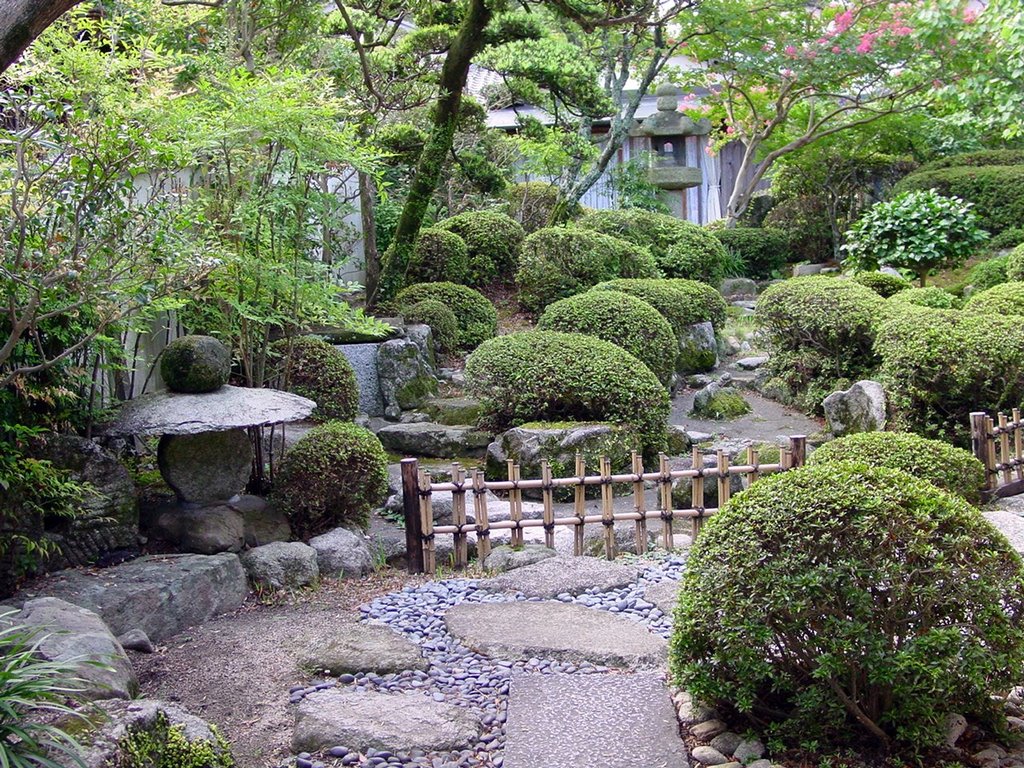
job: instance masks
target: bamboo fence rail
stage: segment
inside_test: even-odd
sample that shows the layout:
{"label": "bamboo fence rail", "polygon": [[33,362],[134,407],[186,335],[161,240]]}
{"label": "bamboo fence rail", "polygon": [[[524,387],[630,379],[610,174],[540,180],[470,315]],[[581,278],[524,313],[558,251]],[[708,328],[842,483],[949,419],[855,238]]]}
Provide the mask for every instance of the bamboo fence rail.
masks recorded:
{"label": "bamboo fence rail", "polygon": [[1021,419],[1021,409],[1015,408],[1010,416],[1000,412],[993,418],[985,412],[974,412],[970,413],[972,451],[985,467],[985,483],[982,490],[983,497],[987,499],[1011,496],[1024,493],[1024,423]]}
{"label": "bamboo fence rail", "polygon": [[[781,449],[779,462],[762,464],[756,449],[749,448],[743,464],[731,464],[728,455],[718,450],[715,465],[706,468],[702,450],[693,448],[691,469],[670,469],[667,457],[660,455],[657,471],[645,471],[641,457],[633,452],[630,473],[613,474],[609,457],[600,458],[597,474],[588,474],[583,458],[577,453],[573,477],[553,477],[549,463],[541,462],[541,478],[521,479],[519,465],[510,459],[505,480],[488,480],[479,468],[469,471],[457,463],[452,465],[450,481],[435,483],[414,457],[402,460],[403,498],[409,573],[436,573],[436,535],[452,535],[454,539],[453,558],[457,570],[468,565],[468,535],[475,533],[479,559],[485,559],[491,548],[491,532],[509,530],[512,546],[522,546],[524,529],[543,527],[545,545],[554,547],[556,526],[573,526],[575,555],[583,555],[585,525],[599,523],[604,525],[604,548],[607,559],[616,557],[615,522],[634,522],[636,533],[636,553],[643,554],[647,547],[649,522],[660,521],[660,533],[665,550],[673,550],[673,521],[689,518],[693,538],[698,534],[705,519],[718,512],[718,508],[704,508],[705,482],[717,483],[719,506],[729,500],[731,478],[739,475],[745,488],[761,476],[803,466],[806,455],[806,437],[790,436],[788,447]],[[434,525],[432,494],[443,492],[452,493],[452,524]],[[486,496],[488,491],[507,492],[509,519],[490,522]],[[691,507],[673,509],[672,490],[674,480],[691,478]],[[542,516],[536,519],[523,518],[523,490],[541,490]],[[555,489],[573,489],[572,514],[555,518],[554,503]],[[632,485],[633,511],[614,511],[614,485]],[[589,486],[600,486],[599,514],[587,514],[585,493]],[[647,509],[646,493],[649,483],[657,490],[657,509]],[[467,494],[472,494],[475,523],[467,523]]]}

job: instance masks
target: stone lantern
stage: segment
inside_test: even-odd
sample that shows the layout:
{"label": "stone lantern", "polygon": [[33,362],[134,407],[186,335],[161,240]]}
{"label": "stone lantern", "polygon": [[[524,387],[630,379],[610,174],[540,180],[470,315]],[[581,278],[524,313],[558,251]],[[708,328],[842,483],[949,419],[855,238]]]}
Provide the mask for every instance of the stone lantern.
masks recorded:
{"label": "stone lantern", "polygon": [[677,110],[679,92],[675,86],[664,84],[657,88],[657,112],[644,120],[632,133],[636,135],[649,137],[651,161],[648,173],[649,182],[662,189],[676,190],[699,186],[703,179],[700,167],[686,164],[686,138],[705,135],[710,132],[710,122],[705,119],[694,121]]}

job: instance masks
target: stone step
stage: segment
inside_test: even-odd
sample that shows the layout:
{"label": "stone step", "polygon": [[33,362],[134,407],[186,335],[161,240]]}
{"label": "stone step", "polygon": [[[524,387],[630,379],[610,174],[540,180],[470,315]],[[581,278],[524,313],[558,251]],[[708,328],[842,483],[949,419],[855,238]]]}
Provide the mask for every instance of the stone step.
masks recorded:
{"label": "stone step", "polygon": [[398,423],[385,426],[376,433],[384,447],[391,452],[408,456],[451,457],[483,457],[491,440],[491,435],[477,430],[474,426],[464,425],[447,425],[430,422],[419,422],[415,423]]}
{"label": "stone step", "polygon": [[579,768],[584,765],[605,768],[677,768],[688,764],[686,747],[680,737],[676,714],[661,676],[653,673],[576,675],[570,674],[541,675],[524,673],[513,676],[510,688],[504,768]]}

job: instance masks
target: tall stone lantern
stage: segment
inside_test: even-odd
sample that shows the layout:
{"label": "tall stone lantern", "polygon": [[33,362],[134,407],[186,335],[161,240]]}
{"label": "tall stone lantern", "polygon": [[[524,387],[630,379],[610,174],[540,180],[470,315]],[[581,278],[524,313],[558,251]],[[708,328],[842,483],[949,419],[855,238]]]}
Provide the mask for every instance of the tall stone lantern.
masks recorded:
{"label": "tall stone lantern", "polygon": [[679,91],[675,86],[664,84],[656,89],[657,103],[657,112],[644,120],[632,133],[636,136],[644,136],[649,138],[651,163],[648,172],[648,179],[653,185],[666,190],[678,190],[701,185],[704,178],[699,165],[687,165],[687,138],[705,135],[710,132],[710,123],[706,118],[696,122],[677,110]]}

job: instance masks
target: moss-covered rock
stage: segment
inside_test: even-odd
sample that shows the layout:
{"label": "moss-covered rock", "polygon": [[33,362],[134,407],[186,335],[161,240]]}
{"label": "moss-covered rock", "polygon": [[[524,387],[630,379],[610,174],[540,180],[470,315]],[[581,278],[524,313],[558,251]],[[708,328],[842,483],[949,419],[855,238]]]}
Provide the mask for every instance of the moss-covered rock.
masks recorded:
{"label": "moss-covered rock", "polygon": [[472,425],[477,423],[483,415],[483,407],[479,400],[467,397],[454,397],[450,398],[436,398],[429,400],[422,405],[422,409],[436,423],[452,426],[459,425]]}
{"label": "moss-covered rock", "polygon": [[221,341],[209,336],[192,335],[180,337],[169,343],[164,349],[161,357],[160,374],[171,391],[185,393],[202,393],[215,390],[228,383],[231,367],[231,352]]}
{"label": "moss-covered rock", "polygon": [[712,384],[697,393],[692,411],[692,415],[698,418],[725,420],[736,418],[751,412],[751,407],[739,391],[731,387],[721,387],[716,384]]}
{"label": "moss-covered rock", "polygon": [[718,345],[713,326],[709,321],[688,326],[679,337],[679,348],[676,360],[676,370],[682,374],[706,373],[712,371],[718,364]]}

